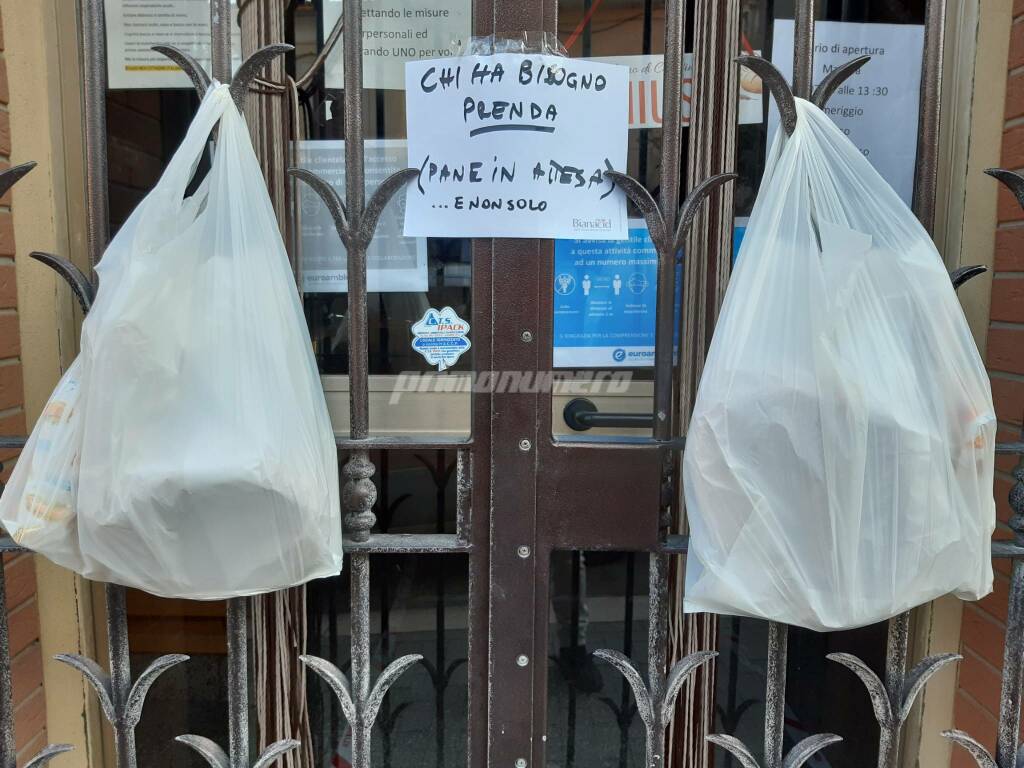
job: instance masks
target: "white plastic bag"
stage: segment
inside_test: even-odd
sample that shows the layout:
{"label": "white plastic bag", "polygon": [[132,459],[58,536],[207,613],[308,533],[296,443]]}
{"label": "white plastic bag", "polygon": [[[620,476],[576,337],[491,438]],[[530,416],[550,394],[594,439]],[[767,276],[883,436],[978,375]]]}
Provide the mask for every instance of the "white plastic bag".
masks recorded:
{"label": "white plastic bag", "polygon": [[[244,122],[224,84],[210,87],[184,140],[158,183],[114,238],[97,268],[100,289],[83,327],[80,356],[62,380],[29,442],[0,501],[0,521],[21,543],[90,578],[137,587],[158,595],[205,599],[260,593],[339,573],[342,556],[337,459],[332,430],[299,299],[259,165]],[[219,125],[212,168],[194,195],[183,197],[213,128]]]}
{"label": "white plastic bag", "polygon": [[817,107],[798,98],[796,132],[776,137],[706,362],[686,443],[683,485],[692,534],[686,574],[685,610],[761,617],[823,631],[871,624],[950,592],[975,600],[992,590],[990,540],[996,520],[992,491],[996,423],[987,375],[941,259],[925,230],[859,151]]}

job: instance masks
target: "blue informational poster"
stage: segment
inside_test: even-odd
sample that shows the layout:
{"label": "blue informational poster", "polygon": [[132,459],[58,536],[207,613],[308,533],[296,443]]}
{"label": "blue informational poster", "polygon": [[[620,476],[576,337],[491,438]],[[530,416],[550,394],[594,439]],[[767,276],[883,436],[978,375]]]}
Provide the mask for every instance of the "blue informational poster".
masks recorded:
{"label": "blue informational poster", "polygon": [[[608,241],[555,240],[554,267],[554,338],[553,365],[557,368],[579,368],[648,367],[653,365],[654,355],[656,311],[657,255],[643,219],[630,219],[628,240]],[[738,220],[734,236],[734,262],[745,231],[746,219]],[[677,288],[681,288],[682,269],[677,270]],[[678,331],[679,294],[677,290],[676,310]]]}
{"label": "blue informational poster", "polygon": [[657,255],[643,220],[629,220],[629,240],[607,241],[555,240],[554,277],[554,367],[642,367],[653,365],[657,267]]}
{"label": "blue informational poster", "polygon": [[737,217],[735,220],[733,236],[733,253],[732,257],[733,265],[735,265],[745,234],[749,221],[749,217]]}

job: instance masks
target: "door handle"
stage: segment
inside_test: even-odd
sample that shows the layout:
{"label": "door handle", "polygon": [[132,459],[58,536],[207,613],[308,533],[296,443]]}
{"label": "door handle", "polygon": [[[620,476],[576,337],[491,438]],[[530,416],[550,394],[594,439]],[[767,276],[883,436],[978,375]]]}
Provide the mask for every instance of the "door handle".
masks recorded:
{"label": "door handle", "polygon": [[653,414],[647,413],[601,413],[593,402],[586,398],[574,398],[563,408],[563,418],[568,427],[576,431],[586,431],[594,427],[605,428],[613,428],[652,429],[654,422]]}

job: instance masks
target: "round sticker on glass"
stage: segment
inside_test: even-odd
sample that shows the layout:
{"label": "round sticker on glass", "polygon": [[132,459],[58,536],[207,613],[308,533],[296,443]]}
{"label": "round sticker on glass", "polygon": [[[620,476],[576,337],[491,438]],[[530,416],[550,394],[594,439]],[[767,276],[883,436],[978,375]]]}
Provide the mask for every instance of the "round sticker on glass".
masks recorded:
{"label": "round sticker on glass", "polygon": [[443,371],[453,366],[462,354],[471,347],[471,343],[467,337],[470,327],[468,323],[460,318],[451,307],[447,306],[440,310],[431,308],[426,311],[421,319],[411,326],[413,337],[412,348],[423,356],[430,365],[436,365],[439,372]]}

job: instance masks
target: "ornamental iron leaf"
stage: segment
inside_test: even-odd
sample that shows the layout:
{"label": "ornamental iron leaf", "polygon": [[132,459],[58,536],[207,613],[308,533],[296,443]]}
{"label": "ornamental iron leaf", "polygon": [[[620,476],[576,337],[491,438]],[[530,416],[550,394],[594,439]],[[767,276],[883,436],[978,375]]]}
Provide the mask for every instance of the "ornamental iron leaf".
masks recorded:
{"label": "ornamental iron leaf", "polygon": [[368,698],[364,715],[365,725],[371,724],[376,718],[383,700],[389,689],[405,671],[423,659],[422,655],[416,654],[409,654],[394,661],[386,667],[377,679]]}
{"label": "ornamental iron leaf", "polygon": [[72,667],[80,672],[94,689],[106,719],[113,724],[119,722],[119,714],[115,709],[110,676],[93,660],[77,654],[58,654],[54,658],[58,661]]}
{"label": "ornamental iron leaf", "polygon": [[191,734],[176,736],[174,741],[187,745],[204,758],[211,768],[229,768],[229,758],[221,746],[209,738]]}
{"label": "ornamental iron leaf", "polygon": [[131,688],[127,701],[125,716],[130,727],[136,726],[140,720],[145,699],[150,688],[161,674],[172,667],[189,660],[189,656],[182,654],[169,654],[160,657],[153,661],[140,675]]}
{"label": "ornamental iron leaf", "polygon": [[[817,734],[805,738],[794,746],[781,762],[782,768],[800,768],[812,757],[826,747],[842,741],[841,737],[835,734]],[[706,737],[708,741],[732,754],[739,762],[742,768],[761,768],[752,754],[740,740],[732,736],[721,734],[714,734]]]}
{"label": "ornamental iron leaf", "polygon": [[989,752],[977,741],[966,733],[960,730],[946,730],[941,734],[967,751],[974,759],[979,768],[998,768],[997,764]]}
{"label": "ornamental iron leaf", "polygon": [[719,655],[714,651],[701,651],[689,655],[677,662],[672,668],[667,678],[664,700],[662,704],[662,714],[663,722],[667,723],[671,720],[677,696],[686,680],[701,666],[709,662]]}
{"label": "ornamental iron leaf", "polygon": [[87,314],[94,302],[96,290],[93,284],[81,269],[67,259],[47,252],[34,251],[29,254],[31,258],[35,259],[48,266],[67,282],[78,300],[83,312]]}
{"label": "ornamental iron leaf", "polygon": [[856,58],[832,70],[813,91],[811,101],[822,110],[836,90],[850,77],[871,60],[871,56],[864,55]]}
{"label": "ornamental iron leaf", "polygon": [[607,662],[616,668],[625,678],[633,691],[640,717],[648,729],[653,727],[654,715],[654,709],[648,689],[642,677],[633,664],[631,660],[619,651],[610,649],[600,649],[593,652],[594,656]]}
{"label": "ornamental iron leaf", "polygon": [[24,768],[41,768],[54,758],[59,755],[73,750],[73,746],[69,744],[52,744],[47,746],[25,763]]}
{"label": "ornamental iron leaf", "polygon": [[348,681],[344,674],[331,662],[312,655],[300,655],[300,661],[328,683],[334,693],[349,724],[354,726],[356,722],[356,709],[352,698]]}

